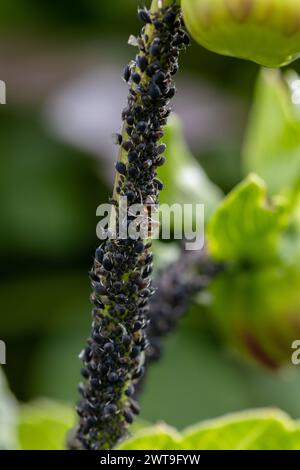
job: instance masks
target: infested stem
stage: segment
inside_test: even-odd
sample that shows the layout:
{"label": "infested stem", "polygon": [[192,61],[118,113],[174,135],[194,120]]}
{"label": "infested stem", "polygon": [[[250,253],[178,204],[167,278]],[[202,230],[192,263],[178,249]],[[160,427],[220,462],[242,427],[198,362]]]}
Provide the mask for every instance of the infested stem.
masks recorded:
{"label": "infested stem", "polygon": [[[149,10],[151,13],[155,13],[159,12],[162,8],[166,8],[172,5],[180,4],[180,0],[152,0],[151,5]],[[119,184],[120,180],[120,173],[116,172],[114,184],[113,189],[113,199],[117,201],[119,200],[119,196],[116,190]],[[149,38],[148,43],[151,43],[155,29],[155,27],[151,24],[147,24],[145,27],[145,33]],[[118,161],[128,164],[127,153],[121,145],[118,155]],[[128,136],[126,132],[126,127],[124,123],[121,130],[122,141],[127,140]],[[142,73],[142,83],[145,77],[145,73]]]}
{"label": "infested stem", "polygon": [[[146,331],[148,320],[148,301],[154,292],[151,284],[152,262],[151,243],[141,233],[137,238],[126,232],[127,238],[119,237],[107,238],[96,251],[94,264],[90,274],[93,289],[91,299],[94,306],[92,313],[93,321],[89,343],[80,355],[84,365],[82,372],[84,382],[79,385],[80,400],[77,407],[79,424],[75,432],[75,439],[70,441],[70,447],[96,450],[113,448],[126,434],[128,426],[140,409],[134,399],[134,391],[144,372],[145,352],[148,346]],[[123,123],[122,134],[117,135],[117,142],[120,147],[112,202],[116,210],[116,223],[123,219],[118,214],[121,198],[126,197],[130,204],[157,205],[162,182],[157,179],[157,168],[163,164],[166,158],[162,156],[166,146],[160,143],[170,110],[169,104],[175,93],[173,78],[178,69],[179,50],[188,44],[189,38],[184,30],[180,8],[171,0],[161,4],[154,0],[151,10],[139,10],[139,17],[144,23],[141,35],[131,41],[138,49],[138,54],[124,69],[124,79],[130,85],[127,105],[122,114]],[[135,222],[137,218],[127,209],[126,220]],[[146,223],[149,228],[149,215],[145,213]]]}

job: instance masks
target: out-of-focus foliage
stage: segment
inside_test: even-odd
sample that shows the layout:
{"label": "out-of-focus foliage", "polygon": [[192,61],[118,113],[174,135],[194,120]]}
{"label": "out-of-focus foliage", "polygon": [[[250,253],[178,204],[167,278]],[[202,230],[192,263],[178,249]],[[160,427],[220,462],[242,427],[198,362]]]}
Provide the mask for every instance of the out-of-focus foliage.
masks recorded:
{"label": "out-of-focus foliage", "polygon": [[[132,437],[123,442],[117,449],[122,450],[175,450],[179,449],[194,450],[227,449],[231,450],[262,449],[300,449],[300,426],[285,414],[277,410],[268,409],[238,413],[201,423],[179,432],[174,428],[161,423],[151,427],[146,422],[138,421],[131,429]],[[73,407],[49,400],[37,400],[26,405],[17,405],[8,388],[4,378],[1,374],[1,393],[6,396],[1,395],[1,402],[5,407],[5,416],[1,407],[0,448],[4,448],[27,450],[64,450],[66,445],[66,436],[76,421],[75,414]],[[2,431],[2,425],[5,430],[5,435]]]}
{"label": "out-of-focus foliage", "polygon": [[54,402],[44,400],[35,402],[22,406],[20,411],[18,431],[19,447],[22,450],[64,450],[65,446],[67,434],[75,423],[75,412],[73,408],[65,405]]}
{"label": "out-of-focus foliage", "polygon": [[[97,201],[99,180],[95,175],[95,163],[79,153],[58,144],[46,135],[36,122],[23,115],[2,112],[0,119],[0,137],[2,153],[8,157],[0,159],[0,188],[2,228],[0,234],[0,252],[1,256],[40,257],[63,260],[71,257],[88,248],[94,235],[94,217]],[[94,208],[91,203],[94,197]]]}
{"label": "out-of-focus foliage", "polygon": [[247,357],[270,369],[276,369],[282,365],[290,365],[292,351],[291,346],[293,342],[300,334],[300,272],[298,266],[290,266],[283,263],[279,263],[256,268],[246,269],[235,268],[227,270],[216,278],[211,285],[212,302],[211,311],[216,327],[231,346]]}
{"label": "out-of-focus foliage", "polygon": [[247,0],[181,0],[186,26],[196,41],[208,49],[224,55],[237,57],[254,61],[264,66],[273,67],[280,67],[298,58],[300,51],[299,41],[300,37],[299,27],[297,18],[299,5],[297,0],[271,0],[267,2],[260,0],[252,0],[250,4]]}
{"label": "out-of-focus foliage", "polygon": [[296,106],[292,101],[292,93],[280,72],[275,70],[262,70],[257,81],[253,107],[251,113],[243,150],[245,172],[254,171],[265,180],[271,194],[275,194],[287,188],[291,188],[299,182],[300,166],[300,117]]}
{"label": "out-of-focus foliage", "polygon": [[223,418],[213,420],[188,428],[179,434],[175,429],[162,425],[158,425],[148,429],[142,430],[130,439],[119,446],[119,450],[148,450],[146,449],[178,450],[182,449],[187,450],[300,450],[300,424],[291,420],[288,416],[278,410],[266,409],[229,415]]}
{"label": "out-of-focus foliage", "polygon": [[253,170],[266,179],[271,188],[268,195],[266,183],[256,176],[250,176],[224,199],[211,219],[208,232],[208,242],[211,253],[217,259],[227,263],[225,270],[212,283],[210,290],[211,296],[210,313],[216,327],[228,344],[252,360],[271,369],[291,364],[291,345],[300,333],[300,296],[299,243],[300,237],[299,212],[300,123],[299,115],[291,99],[291,95],[279,72],[263,71],[260,76],[245,146],[246,163],[249,169]]}
{"label": "out-of-focus foliage", "polygon": [[[64,96],[62,91],[95,67],[108,71],[107,64],[112,63],[121,71],[124,64],[135,51],[125,45],[129,34],[136,33],[141,25],[136,15],[137,0],[112,0],[108,2],[93,0],[63,1],[12,0],[0,3],[1,42],[0,53],[1,76],[7,83],[7,106],[0,106],[0,197],[1,221],[0,242],[1,274],[0,297],[0,339],[6,340],[8,357],[5,369],[14,393],[23,401],[43,396],[74,404],[77,397],[76,385],[79,379],[80,362],[77,357],[89,333],[90,315],[88,270],[92,262],[92,254],[98,242],[95,235],[97,205],[108,200],[112,184],[104,170],[102,155],[90,155],[60,141],[44,123],[42,116],[50,94]],[[142,418],[151,423],[162,420],[180,429],[192,423],[243,409],[273,405],[282,408],[295,418],[300,416],[299,388],[300,378],[297,368],[274,375],[239,361],[223,347],[211,324],[207,327],[204,312],[210,320],[210,291],[187,314],[178,331],[167,340],[162,361],[151,369],[141,400]],[[168,175],[161,174],[166,190],[161,195],[173,203],[177,194],[183,202],[206,202],[214,211],[221,194],[213,184],[218,183],[226,193],[240,179],[242,170],[239,155],[241,134],[257,70],[256,64],[218,56],[194,45],[182,56],[175,109],[184,119],[189,148],[177,132],[167,133],[168,144],[172,149],[166,167]],[[295,257],[295,246],[299,245],[299,215],[297,189],[291,188],[295,200],[292,219],[281,241],[281,253],[291,263]],[[214,121],[213,104],[217,104],[224,98],[226,111],[231,111],[237,100],[241,114],[217,114],[224,128],[207,124]],[[171,244],[164,244],[157,252],[155,265],[163,266],[176,252]],[[200,188],[190,185],[184,174],[185,185],[179,181],[182,170],[180,157],[195,174]],[[38,410],[33,421],[25,426],[29,430],[48,420],[46,411]],[[271,107],[260,123],[260,128],[272,122],[279,110]],[[255,164],[251,169],[265,179],[274,194],[272,179]],[[194,107],[186,104],[185,96],[204,96],[208,88],[211,92],[206,100],[194,99]],[[123,105],[104,87],[111,107],[121,110]],[[274,142],[274,150],[280,146],[276,142],[283,120],[279,117],[279,125],[270,135]],[[234,136],[227,136],[226,120],[236,131]],[[197,134],[209,135],[211,143],[207,146]],[[87,106],[84,95],[75,98],[81,100],[84,117]],[[210,195],[207,202],[199,185],[204,185]],[[204,177],[195,157],[206,171],[209,181]],[[254,296],[257,285],[249,274]],[[107,155],[113,168],[115,154]],[[268,171],[284,175],[283,168]],[[202,108],[202,120],[194,110]],[[116,130],[113,124],[106,137]],[[14,438],[7,446],[17,445]],[[287,170],[293,179],[296,172]],[[224,317],[228,311],[222,303]],[[237,289],[232,298],[240,297]],[[61,439],[55,446],[63,447]],[[284,194],[290,202],[293,196]]]}
{"label": "out-of-focus foliage", "polygon": [[279,237],[287,223],[287,216],[284,201],[267,201],[267,189],[265,183],[260,178],[253,174],[235,188],[222,202],[214,214],[210,222],[208,229],[208,241],[211,254],[219,261],[237,261],[243,263],[247,262],[262,263],[270,262],[278,257],[279,245]]}
{"label": "out-of-focus foliage", "polygon": [[19,30],[26,30],[29,26],[41,34],[43,34],[43,26],[51,34],[55,25],[62,34],[64,28],[68,28],[69,32],[78,30],[81,31],[88,27],[96,29],[100,24],[105,28],[114,20],[120,27],[124,26],[124,16],[132,19],[133,14],[127,13],[134,11],[136,4],[136,0],[113,0],[113,6],[107,2],[99,2],[96,0],[79,0],[75,3],[70,0],[65,0],[63,4],[57,0],[41,4],[33,0],[11,0],[8,2],[3,2],[1,9],[1,25],[5,28],[18,26]]}
{"label": "out-of-focus foliage", "polygon": [[207,220],[214,210],[215,210],[222,198],[222,191],[214,184],[210,180],[202,168],[189,149],[184,139],[182,125],[178,117],[173,114],[169,120],[169,122],[165,129],[165,134],[163,140],[167,146],[166,153],[167,160],[164,166],[159,169],[158,173],[164,184],[165,189],[160,196],[160,204],[165,203],[171,205],[176,203],[181,204],[204,204],[205,208],[205,216]]}
{"label": "out-of-focus foliage", "polygon": [[9,390],[7,384],[6,379],[0,367],[0,450],[11,449],[16,448],[17,442],[17,434],[16,430],[17,422],[18,407],[17,403],[15,399]]}

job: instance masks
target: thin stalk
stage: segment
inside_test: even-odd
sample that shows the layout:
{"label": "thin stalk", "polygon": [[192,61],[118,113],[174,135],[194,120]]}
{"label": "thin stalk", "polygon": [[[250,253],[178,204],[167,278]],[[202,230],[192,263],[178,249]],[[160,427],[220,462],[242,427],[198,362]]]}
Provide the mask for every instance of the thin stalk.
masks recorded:
{"label": "thin stalk", "polygon": [[[151,243],[141,235],[139,240],[129,235],[127,239],[109,238],[96,250],[94,264],[90,274],[93,289],[91,300],[94,306],[92,313],[93,319],[91,333],[87,346],[80,355],[84,365],[82,372],[84,382],[78,386],[81,398],[77,407],[79,425],[69,447],[97,450],[113,448],[126,434],[129,425],[139,411],[138,405],[133,398],[135,389],[144,373],[145,352],[148,345],[146,330],[148,322],[148,301],[154,292],[151,286],[152,260]],[[175,92],[173,77],[178,68],[179,50],[188,43],[188,37],[184,30],[180,8],[170,0],[154,0],[150,11],[140,9],[139,16],[145,24],[139,37],[131,41],[138,47],[138,54],[124,70],[124,78],[129,84],[128,103],[122,114],[123,123],[122,134],[117,136],[117,141],[120,146],[112,203],[116,209],[118,227],[118,212],[121,197],[126,197],[130,204],[158,205],[158,197],[163,185],[157,178],[157,168],[166,161],[162,154],[166,147],[160,143],[170,110],[169,103]],[[150,220],[146,211],[146,224],[149,228]],[[127,209],[127,220],[132,216]]]}
{"label": "thin stalk", "polygon": [[[163,9],[175,4],[180,4],[180,0],[152,0],[150,10],[151,13],[155,14]],[[113,199],[119,201],[119,196],[116,190],[119,184],[120,180],[120,173],[116,172],[114,184],[113,189]],[[128,163],[127,153],[121,145],[120,147],[117,160],[126,164]],[[156,30],[152,24],[147,24],[145,28],[145,34],[147,34],[149,38],[148,43],[151,43],[153,38],[153,34]],[[128,139],[128,135],[126,132],[126,127],[124,123],[121,132],[122,140],[125,141]],[[142,83],[146,82],[145,81],[145,73],[142,73]],[[113,212],[113,218],[115,215]]]}

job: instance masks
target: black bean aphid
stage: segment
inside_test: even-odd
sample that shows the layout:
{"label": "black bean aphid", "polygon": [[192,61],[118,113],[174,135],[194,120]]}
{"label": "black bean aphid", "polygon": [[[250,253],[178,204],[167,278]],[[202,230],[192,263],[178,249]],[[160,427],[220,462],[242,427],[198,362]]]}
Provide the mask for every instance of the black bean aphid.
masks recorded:
{"label": "black bean aphid", "polygon": [[182,39],[183,45],[184,43],[187,47],[190,43],[190,38],[188,34],[184,31],[182,35]]}
{"label": "black bean aphid", "polygon": [[164,186],[163,185],[163,184],[160,180],[156,179],[154,179],[154,183],[160,192],[161,191],[162,191]]}
{"label": "black bean aphid", "polygon": [[171,87],[167,93],[166,96],[168,99],[172,99],[175,95],[176,93],[176,89],[175,87]]}
{"label": "black bean aphid", "polygon": [[126,346],[130,345],[131,341],[131,337],[128,335],[124,335],[122,338],[122,343]]}
{"label": "black bean aphid", "polygon": [[138,346],[134,346],[132,349],[131,353],[130,354],[131,358],[135,358],[139,356],[141,350]]}
{"label": "black bean aphid", "polygon": [[159,155],[165,152],[166,150],[166,145],[164,144],[160,144],[157,149],[157,154]]}
{"label": "black bean aphid", "polygon": [[163,21],[169,25],[173,25],[177,17],[176,13],[173,11],[171,10],[167,12],[163,19]]}
{"label": "black bean aphid", "polygon": [[96,389],[100,389],[101,385],[101,384],[100,380],[96,378],[92,378],[91,381],[91,386]]}
{"label": "black bean aphid", "polygon": [[[103,258],[104,254],[104,250],[100,247],[96,249],[95,256],[96,260],[100,263],[102,263]],[[97,279],[98,281],[98,278]]]}
{"label": "black bean aphid", "polygon": [[115,372],[111,372],[110,374],[109,372],[108,379],[110,383],[114,383],[118,381],[119,377],[118,376]]}
{"label": "black bean aphid", "polygon": [[[90,275],[93,291],[91,298],[94,305],[92,312],[93,321],[87,349],[81,354],[84,365],[82,374],[86,382],[80,388],[81,399],[78,407],[79,423],[76,433],[76,439],[83,449],[112,449],[126,433],[128,426],[138,412],[138,407],[132,398],[144,372],[143,362],[148,344],[146,329],[149,320],[148,304],[153,292],[150,276],[152,269],[151,242],[146,243],[133,237],[127,239],[119,238],[106,240],[96,252],[94,265]],[[145,24],[140,37],[130,37],[130,43],[139,49],[135,59],[125,67],[123,76],[129,87],[128,103],[122,113],[123,133],[116,136],[116,142],[121,146],[121,159],[116,165],[117,172],[115,190],[112,202],[117,208],[121,197],[126,196],[131,204],[158,204],[158,196],[163,184],[156,178],[156,168],[164,162],[164,148],[159,142],[163,135],[163,128],[169,114],[169,100],[175,89],[171,75],[178,69],[178,52],[188,42],[183,32],[183,24],[180,9],[175,3],[170,6],[156,11],[139,10],[139,16]],[[127,222],[136,220],[136,216],[128,212]],[[145,27],[152,22],[153,27]]]}
{"label": "black bean aphid", "polygon": [[138,415],[140,412],[140,408],[138,404],[135,400],[131,400],[130,407],[132,411],[135,415]]}
{"label": "black bean aphid", "polygon": [[129,191],[125,193],[125,195],[127,198],[129,203],[132,203],[134,201],[135,197],[135,196],[134,192],[130,191]]}
{"label": "black bean aphid", "polygon": [[152,43],[149,49],[150,54],[156,57],[159,56],[160,52],[160,47],[159,43],[155,42],[153,43]]}
{"label": "black bean aphid", "polygon": [[133,126],[134,122],[134,117],[132,115],[128,115],[126,120],[128,125],[131,126]]}
{"label": "black bean aphid", "polygon": [[142,377],[144,375],[145,371],[145,370],[143,366],[135,372],[133,376],[133,378],[138,379]]}
{"label": "black bean aphid", "polygon": [[131,75],[131,71],[129,65],[126,65],[124,69],[123,76],[124,79],[127,83],[129,80]]}
{"label": "black bean aphid", "polygon": [[138,131],[144,133],[147,128],[147,123],[145,121],[141,121],[137,123],[136,128]]}
{"label": "black bean aphid", "polygon": [[134,395],[135,390],[133,386],[134,385],[130,385],[125,391],[126,396],[131,397]]}
{"label": "black bean aphid", "polygon": [[129,141],[125,141],[122,146],[125,151],[129,151],[132,147],[132,143]]}
{"label": "black bean aphid", "polygon": [[149,95],[153,100],[157,100],[161,95],[161,93],[160,89],[156,84],[152,83],[151,83],[148,90],[149,94]]}
{"label": "black bean aphid", "polygon": [[137,64],[139,68],[140,68],[141,72],[145,72],[146,68],[147,70],[148,63],[148,59],[143,55],[139,56],[138,55]]}
{"label": "black bean aphid", "polygon": [[141,81],[141,77],[139,73],[135,72],[134,72],[131,77],[132,81],[137,84],[139,84]]}
{"label": "black bean aphid", "polygon": [[129,177],[133,179],[136,179],[138,177],[139,173],[139,169],[135,167],[129,167],[128,172]]}
{"label": "black bean aphid", "polygon": [[106,287],[101,284],[102,283],[95,282],[91,284],[93,285],[92,286],[94,290],[97,294],[104,295],[106,294]]}
{"label": "black bean aphid", "polygon": [[128,160],[130,163],[135,162],[138,158],[138,153],[134,150],[133,150],[129,152],[128,155]]}
{"label": "black bean aphid", "polygon": [[142,323],[139,321],[135,322],[135,323],[133,327],[133,330],[134,332],[140,330],[142,327]]}
{"label": "black bean aphid", "polygon": [[147,10],[145,9],[139,9],[138,11],[138,15],[141,21],[147,24],[147,23],[151,23],[151,18]]}
{"label": "black bean aphid", "polygon": [[134,248],[136,253],[141,253],[143,252],[145,247],[143,242],[141,241],[140,241],[136,243]]}
{"label": "black bean aphid", "polygon": [[113,264],[111,258],[107,255],[105,255],[103,259],[103,262],[102,263],[105,270],[109,271],[113,268]]}
{"label": "black bean aphid", "polygon": [[158,84],[162,84],[165,80],[166,78],[165,74],[161,71],[159,71],[155,73],[153,77],[153,82]]}
{"label": "black bean aphid", "polygon": [[124,303],[126,300],[126,296],[123,294],[118,294],[116,298],[116,301],[119,303]]}
{"label": "black bean aphid", "polygon": [[155,161],[155,165],[159,167],[164,165],[165,161],[166,163],[166,158],[163,156],[161,157]]}
{"label": "black bean aphid", "polygon": [[118,161],[115,166],[116,169],[119,174],[120,172],[120,174],[125,176],[127,171],[126,169],[126,165],[122,162]]}
{"label": "black bean aphid", "polygon": [[122,135],[118,133],[115,133],[112,135],[113,141],[116,145],[121,145],[122,143]]}
{"label": "black bean aphid", "polygon": [[133,417],[132,413],[126,410],[124,412],[124,416],[127,423],[130,424],[132,423],[134,418]]}
{"label": "black bean aphid", "polygon": [[114,404],[109,404],[105,406],[103,411],[105,415],[112,415],[116,413],[118,409],[116,405]]}
{"label": "black bean aphid", "polygon": [[104,352],[107,353],[112,353],[114,350],[114,346],[112,342],[107,342],[103,347]]}

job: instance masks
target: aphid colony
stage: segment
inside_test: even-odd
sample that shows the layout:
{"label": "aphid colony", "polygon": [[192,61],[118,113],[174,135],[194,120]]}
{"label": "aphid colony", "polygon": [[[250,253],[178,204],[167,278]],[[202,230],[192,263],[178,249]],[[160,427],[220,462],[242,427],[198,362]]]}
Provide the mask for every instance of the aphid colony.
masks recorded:
{"label": "aphid colony", "polygon": [[[107,240],[96,252],[94,265],[90,275],[93,290],[91,299],[94,306],[92,314],[93,318],[91,335],[87,346],[80,355],[84,364],[82,375],[85,380],[79,387],[81,397],[77,410],[80,420],[75,437],[70,444],[71,447],[89,449],[111,449],[124,435],[128,426],[139,411],[138,405],[133,398],[135,386],[144,374],[144,353],[147,348],[146,328],[148,323],[148,299],[153,293],[150,277],[152,269],[151,241],[134,239]],[[139,11],[139,17],[145,23],[140,37],[135,41],[139,49],[138,56],[124,69],[124,78],[129,84],[128,103],[122,114],[123,124],[122,134],[117,134],[116,142],[120,147],[120,158],[116,166],[117,174],[113,202],[118,207],[118,196],[126,196],[130,203],[148,204],[149,198],[153,204],[158,204],[158,195],[163,186],[157,176],[156,168],[163,164],[165,146],[159,142],[163,135],[163,128],[170,112],[169,102],[175,93],[172,77],[178,70],[179,49],[189,43],[183,27],[180,8],[174,5],[152,14],[145,9]],[[128,215],[128,222],[132,222],[132,216]]]}
{"label": "aphid colony", "polygon": [[213,262],[209,257],[205,250],[197,251],[185,251],[183,247],[181,254],[178,260],[158,272],[154,282],[156,292],[150,301],[150,322],[147,328],[147,338],[149,342],[149,346],[146,352],[146,364],[159,360],[163,350],[163,341],[167,335],[171,333],[176,327],[183,315],[187,312],[189,305],[195,294],[200,292],[207,287],[211,280],[219,271],[221,267]]}

